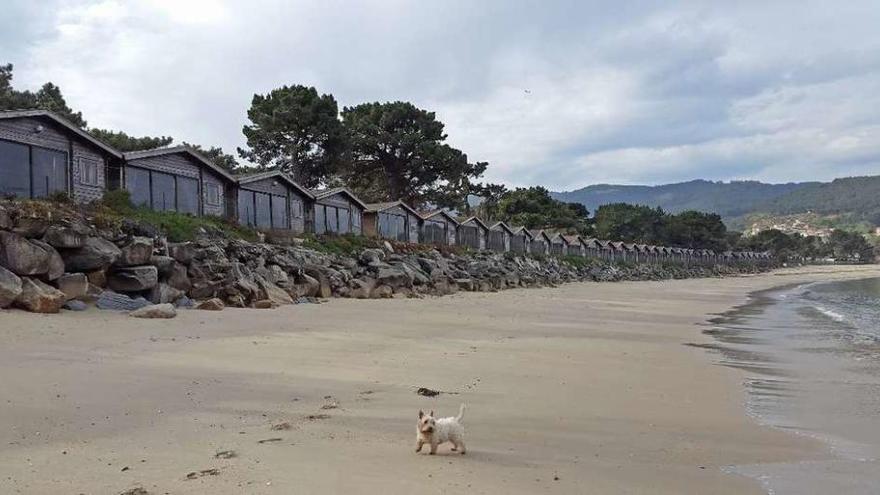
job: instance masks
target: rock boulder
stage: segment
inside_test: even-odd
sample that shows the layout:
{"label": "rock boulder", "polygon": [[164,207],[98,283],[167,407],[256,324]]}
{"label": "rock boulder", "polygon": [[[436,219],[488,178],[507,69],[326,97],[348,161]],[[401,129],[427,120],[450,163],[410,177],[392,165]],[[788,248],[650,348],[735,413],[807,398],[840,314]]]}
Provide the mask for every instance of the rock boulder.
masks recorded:
{"label": "rock boulder", "polygon": [[15,305],[29,311],[37,313],[58,313],[66,300],[64,293],[37,279],[22,278],[22,290],[15,301]]}
{"label": "rock boulder", "polygon": [[72,272],[88,272],[105,269],[115,262],[121,256],[121,251],[116,245],[109,241],[100,237],[87,237],[81,248],[63,251],[62,255],[67,271]]}
{"label": "rock boulder", "polygon": [[22,282],[20,278],[12,272],[0,266],[0,308],[5,308],[11,305],[22,292]]}
{"label": "rock boulder", "polygon": [[108,277],[108,287],[115,291],[128,292],[134,292],[146,290],[155,287],[158,282],[158,272],[155,266],[149,265],[141,266],[120,268],[113,270]]}
{"label": "rock boulder", "polygon": [[176,317],[177,313],[175,307],[171,304],[156,304],[137,309],[128,314],[132,317],[150,319],[167,319]]}

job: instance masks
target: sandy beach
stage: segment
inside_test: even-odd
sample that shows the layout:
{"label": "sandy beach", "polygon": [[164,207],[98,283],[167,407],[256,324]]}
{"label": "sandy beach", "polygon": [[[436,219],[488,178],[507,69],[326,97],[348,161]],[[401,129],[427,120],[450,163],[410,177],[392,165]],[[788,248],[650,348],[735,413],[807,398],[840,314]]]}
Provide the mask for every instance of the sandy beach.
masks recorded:
{"label": "sandy beach", "polygon": [[[705,350],[684,344],[712,342],[702,332],[711,316],[746,302],[748,292],[799,282],[880,276],[877,267],[808,267],[746,277],[655,282],[581,283],[554,288],[457,295],[430,299],[340,300],[268,310],[183,311],[175,320],[140,320],[97,310],[46,316],[6,310],[0,317],[0,493],[47,494],[117,494],[138,486],[150,494],[429,493],[667,493],[760,494],[761,488],[754,480],[724,473],[724,466],[813,459],[823,454],[818,442],[757,425],[744,413],[741,371],[716,365]],[[415,421],[420,408],[452,416],[464,402],[469,452],[463,457],[442,446],[438,456],[414,454]],[[443,391],[435,399],[416,395],[419,386]]]}

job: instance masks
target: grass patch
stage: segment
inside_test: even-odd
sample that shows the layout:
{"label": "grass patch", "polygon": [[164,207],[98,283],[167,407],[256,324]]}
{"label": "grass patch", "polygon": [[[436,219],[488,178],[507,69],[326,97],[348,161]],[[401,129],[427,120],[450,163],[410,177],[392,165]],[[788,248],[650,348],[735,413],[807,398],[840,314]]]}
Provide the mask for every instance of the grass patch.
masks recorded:
{"label": "grass patch", "polygon": [[122,190],[115,190],[106,192],[96,212],[96,222],[105,226],[118,225],[125,219],[151,225],[163,233],[171,242],[180,242],[193,240],[202,233],[217,234],[227,237],[255,241],[259,238],[254,230],[239,225],[227,219],[213,216],[206,216],[198,217],[182,213],[166,211],[155,211],[145,207],[135,207],[131,202],[129,192]]}
{"label": "grass patch", "polygon": [[366,237],[347,234],[345,235],[323,235],[319,236],[311,235],[305,235],[304,238],[303,246],[313,250],[330,254],[341,255],[349,255],[357,253],[368,248],[376,248],[380,247],[380,240]]}

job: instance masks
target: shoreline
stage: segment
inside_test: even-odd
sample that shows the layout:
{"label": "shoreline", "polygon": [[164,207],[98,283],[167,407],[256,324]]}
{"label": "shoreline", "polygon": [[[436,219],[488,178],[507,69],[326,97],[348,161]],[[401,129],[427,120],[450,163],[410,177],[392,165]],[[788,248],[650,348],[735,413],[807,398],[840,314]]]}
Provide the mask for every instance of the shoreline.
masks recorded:
{"label": "shoreline", "polygon": [[[469,490],[474,492],[549,493],[764,493],[755,481],[723,472],[724,466],[809,459],[819,454],[818,443],[758,425],[745,413],[744,371],[714,365],[711,353],[683,344],[715,342],[699,330],[715,315],[747,302],[752,292],[804,281],[880,276],[878,266],[789,268],[761,275],[651,282],[579,283],[539,290],[516,289],[493,293],[461,293],[440,298],[375,301],[340,299],[327,304],[287,306],[271,311],[241,309],[218,312],[184,311],[174,320],[159,322],[94,311],[52,316],[0,311],[0,371],[9,379],[0,385],[0,401],[10,413],[0,420],[0,464],[8,476],[0,480],[0,491],[12,493],[116,493],[140,485],[150,493],[192,493],[387,492]],[[433,407],[441,416],[455,412],[460,402],[467,402],[468,456],[416,456],[412,451],[416,411]],[[413,393],[420,386],[448,392],[430,400]],[[215,452],[234,449],[235,458],[214,459]],[[290,429],[270,430],[286,422]],[[216,468],[218,474],[198,474]]]}

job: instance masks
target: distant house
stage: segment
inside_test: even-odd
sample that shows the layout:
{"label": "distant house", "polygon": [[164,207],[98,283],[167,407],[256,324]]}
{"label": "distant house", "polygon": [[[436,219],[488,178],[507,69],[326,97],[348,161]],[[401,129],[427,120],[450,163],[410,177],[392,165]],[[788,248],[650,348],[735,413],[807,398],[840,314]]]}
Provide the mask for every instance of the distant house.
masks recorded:
{"label": "distant house", "polygon": [[313,231],[313,211],[314,195],[287,175],[279,171],[271,171],[241,176],[238,179],[237,208],[237,219],[239,224],[259,229],[290,230],[297,233]]}
{"label": "distant house", "polygon": [[600,258],[602,253],[602,244],[596,239],[592,238],[582,239],[582,243],[584,247],[585,251],[585,256],[595,258]]}
{"label": "distant house", "polygon": [[511,242],[514,232],[505,222],[501,221],[490,226],[487,245],[488,249],[497,252],[506,252],[511,251]]}
{"label": "distant house", "polygon": [[311,191],[315,197],[314,214],[315,225],[314,230],[316,234],[347,234],[362,235],[363,231],[362,224],[363,214],[367,207],[356,195],[346,188],[341,187],[325,190],[317,190]]}
{"label": "distant house", "polygon": [[542,230],[531,231],[532,237],[530,244],[530,253],[535,254],[541,254],[545,255],[550,254],[550,248],[551,240],[548,234]]}
{"label": "distant house", "polygon": [[482,220],[477,217],[473,216],[460,221],[458,228],[458,244],[476,250],[485,250],[489,230],[489,226],[485,224]]}
{"label": "distant house", "polygon": [[132,202],[136,205],[145,206],[157,211],[173,211],[195,215],[208,215],[235,218],[234,212],[235,206],[234,197],[237,186],[237,180],[226,171],[199,153],[187,147],[174,147],[124,153],[123,177],[122,182],[124,189],[130,193]]}
{"label": "distant house", "polygon": [[571,256],[586,257],[586,247],[583,240],[580,236],[576,235],[564,235],[563,238],[568,244],[567,250],[567,254]]}
{"label": "distant house", "polygon": [[556,256],[566,256],[568,253],[569,242],[563,234],[559,233],[555,233],[550,236],[550,253]]}
{"label": "distant house", "polygon": [[51,112],[42,110],[0,111],[0,196],[8,195],[24,198],[38,198],[57,193],[66,193],[78,202],[87,202],[101,198],[107,189],[118,185],[122,154],[66,120]]}
{"label": "distant house", "polygon": [[510,243],[512,252],[524,254],[529,252],[532,238],[532,234],[524,227],[512,227],[512,234]]}
{"label": "distant house", "polygon": [[391,202],[368,204],[364,214],[364,221],[363,225],[364,235],[412,243],[418,243],[421,223],[421,218],[418,212],[400,200]]}
{"label": "distant house", "polygon": [[458,220],[445,210],[438,210],[421,214],[422,222],[420,237],[420,242],[427,244],[442,245],[455,245],[457,242],[458,224]]}

